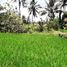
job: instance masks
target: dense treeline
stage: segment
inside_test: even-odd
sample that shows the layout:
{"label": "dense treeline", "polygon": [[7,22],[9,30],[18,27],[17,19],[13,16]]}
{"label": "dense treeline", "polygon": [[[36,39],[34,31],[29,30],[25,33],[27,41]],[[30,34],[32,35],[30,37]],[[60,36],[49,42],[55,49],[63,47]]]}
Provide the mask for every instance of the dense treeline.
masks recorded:
{"label": "dense treeline", "polygon": [[[27,4],[25,0],[18,0],[19,11],[18,15],[14,10],[12,10],[9,3],[5,3],[9,5],[7,6],[11,9],[7,10],[8,11],[4,13],[0,13],[0,32],[14,32],[21,33],[25,33],[30,32],[28,33],[36,32],[40,32],[53,30],[57,30],[61,28],[62,29],[66,28],[64,29],[66,29],[67,23],[66,25],[67,20],[66,16],[67,18],[67,12],[62,10],[62,6],[64,8],[67,4],[66,3],[67,1],[66,0],[62,0],[57,2],[57,0],[49,0],[49,2],[48,2],[45,0],[45,1],[47,5],[46,9],[45,7],[44,10],[40,11],[37,10],[44,8],[40,6],[42,5],[38,4],[37,6],[37,2],[34,0],[31,1],[30,3],[30,7],[27,6]],[[47,13],[49,17],[49,22],[48,20],[46,21],[42,21],[42,17],[41,19],[40,17],[41,21],[37,22],[37,23],[33,21],[33,18],[38,16],[37,15],[37,14],[41,15],[41,16],[46,14]],[[21,7],[21,3],[23,7],[28,7],[28,8],[29,12],[29,15],[27,19],[26,20],[25,16],[22,16],[22,20],[20,16],[21,16],[21,8],[20,10]],[[55,13],[58,13],[59,14],[59,18],[55,18]],[[5,8],[0,5],[0,10],[7,9]],[[30,21],[30,16],[32,13],[32,25]],[[63,16],[61,18],[61,16],[63,12]],[[15,1],[17,0],[13,1],[13,2],[17,2]],[[16,8],[17,10],[17,7]]]}

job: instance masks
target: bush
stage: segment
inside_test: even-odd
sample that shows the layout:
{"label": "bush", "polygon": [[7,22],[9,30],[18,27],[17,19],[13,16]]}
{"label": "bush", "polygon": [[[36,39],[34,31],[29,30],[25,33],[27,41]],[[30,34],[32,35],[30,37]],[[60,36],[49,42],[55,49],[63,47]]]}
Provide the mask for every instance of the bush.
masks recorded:
{"label": "bush", "polygon": [[39,25],[39,30],[38,28],[39,32],[42,32],[44,30],[43,23],[44,22],[40,22],[38,23]]}
{"label": "bush", "polygon": [[59,23],[58,19],[55,19],[52,21],[47,22],[47,30],[49,31],[53,29],[56,30],[60,29],[59,28]]}
{"label": "bush", "polygon": [[1,17],[0,22],[0,32],[8,32],[21,33],[25,33],[26,31],[24,27],[22,26],[22,22],[20,18],[14,13],[4,13],[0,15],[0,19]]}

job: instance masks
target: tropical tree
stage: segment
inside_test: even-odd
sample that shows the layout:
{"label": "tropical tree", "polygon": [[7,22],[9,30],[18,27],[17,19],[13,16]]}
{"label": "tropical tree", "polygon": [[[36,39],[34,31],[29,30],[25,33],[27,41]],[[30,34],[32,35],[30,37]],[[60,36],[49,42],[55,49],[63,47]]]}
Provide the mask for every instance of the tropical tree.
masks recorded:
{"label": "tropical tree", "polygon": [[37,4],[38,0],[36,3],[35,0],[32,0],[30,3],[30,7],[28,7],[29,13],[28,20],[30,16],[32,13],[32,23],[33,21],[33,17],[37,17],[37,14],[39,14],[39,10],[38,12],[39,8],[43,8],[39,5],[41,4]]}
{"label": "tropical tree", "polygon": [[45,0],[44,0],[46,3],[47,4],[47,8],[45,8],[46,10],[42,12],[41,16],[42,15],[43,15],[47,13],[48,13],[48,15],[50,18],[50,20],[53,20],[55,16],[54,12],[56,11],[55,6],[54,6],[57,0],[49,0],[49,2],[48,2]]}
{"label": "tropical tree", "polygon": [[21,6],[21,2],[22,1],[18,0],[19,4],[19,18],[21,14],[21,9],[20,11]]}
{"label": "tropical tree", "polygon": [[[65,14],[62,16],[62,19],[61,16],[62,12],[65,13],[65,12],[64,9],[64,8],[67,4],[66,5],[67,0],[60,0],[59,3],[58,5],[57,3],[57,7],[61,6],[60,7],[59,10],[56,11],[59,13],[59,25],[62,30],[63,28],[63,24],[64,16]],[[63,11],[62,10],[63,7]]]}
{"label": "tropical tree", "polygon": [[[64,12],[64,11],[62,11],[62,6],[64,8],[65,5],[67,5],[66,2],[67,2],[67,0],[60,0],[59,2],[58,0],[49,0],[49,3],[46,0],[44,0],[46,3],[47,4],[47,8],[45,8],[47,10],[42,12],[42,14],[41,15],[47,14],[46,13],[48,13],[49,18],[50,17],[50,20],[53,20],[55,16],[55,14],[54,14],[56,12],[56,13],[59,13],[59,26],[60,26],[60,28],[62,28],[63,29],[63,19],[61,17],[62,12]],[[63,17],[64,17],[64,14]],[[58,2],[58,3],[57,2]],[[57,3],[57,4],[56,3]]]}

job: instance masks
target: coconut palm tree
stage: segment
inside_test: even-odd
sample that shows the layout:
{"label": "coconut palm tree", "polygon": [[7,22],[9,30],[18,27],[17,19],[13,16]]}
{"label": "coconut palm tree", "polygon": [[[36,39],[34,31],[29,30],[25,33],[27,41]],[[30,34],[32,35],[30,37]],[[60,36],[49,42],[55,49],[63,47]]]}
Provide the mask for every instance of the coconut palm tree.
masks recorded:
{"label": "coconut palm tree", "polygon": [[[55,15],[54,12],[60,13],[59,14],[59,24],[60,28],[64,29],[63,28],[63,25],[62,20],[64,19],[61,19],[61,15],[63,11],[61,10],[63,6],[63,9],[65,5],[67,5],[67,4],[66,4],[67,0],[60,0],[58,4],[57,2],[56,6],[55,3],[59,0],[49,0],[49,2],[48,4],[46,0],[43,0],[46,2],[47,6],[47,8],[44,8],[47,10],[48,14],[48,15],[50,18],[50,20],[54,19]],[[58,8],[59,8],[59,9],[58,10]],[[46,11],[45,12],[46,14]],[[43,16],[43,13],[42,14]],[[64,16],[63,15],[63,17],[64,17]]]}
{"label": "coconut palm tree", "polygon": [[21,14],[21,9],[20,11],[21,6],[21,2],[22,1],[18,0],[19,6],[19,18]]}
{"label": "coconut palm tree", "polygon": [[[67,0],[61,0],[59,1],[59,4],[57,4],[58,7],[60,6],[60,9],[56,11],[59,13],[59,25],[61,29],[63,29],[63,25],[65,24],[63,23],[64,17],[65,14],[62,16],[62,18],[61,17],[62,12],[65,13],[64,9],[65,10],[65,8],[64,8],[67,4],[66,4]],[[62,8],[63,8],[63,11],[62,11]],[[59,6],[58,5],[59,5]]]}
{"label": "coconut palm tree", "polygon": [[56,11],[54,4],[55,6],[55,2],[58,0],[49,0],[49,2],[48,2],[45,0],[44,0],[46,3],[47,4],[47,8],[45,8],[46,10],[42,12],[41,16],[42,15],[43,15],[47,13],[48,13],[48,15],[50,18],[50,20],[53,20],[55,16],[54,11],[55,13],[55,9]]}
{"label": "coconut palm tree", "polygon": [[38,15],[39,13],[38,9],[41,8],[43,8],[38,4],[36,3],[39,1],[35,2],[35,0],[32,0],[30,3],[30,7],[28,8],[29,12],[28,20],[30,16],[32,13],[32,23],[33,21],[33,17],[37,17],[37,13]]}

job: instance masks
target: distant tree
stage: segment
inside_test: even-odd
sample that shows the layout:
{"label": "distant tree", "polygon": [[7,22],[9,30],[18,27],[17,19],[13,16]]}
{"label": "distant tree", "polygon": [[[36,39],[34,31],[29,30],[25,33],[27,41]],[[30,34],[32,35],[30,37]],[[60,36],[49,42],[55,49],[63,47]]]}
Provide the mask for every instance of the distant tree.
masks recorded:
{"label": "distant tree", "polygon": [[62,18],[61,17],[62,12],[65,12],[64,10],[63,11],[61,10],[63,6],[63,9],[64,9],[65,4],[66,6],[67,4],[66,4],[67,0],[61,0],[59,1],[59,5],[58,8],[60,5],[60,9],[56,11],[59,13],[59,24],[61,29],[63,29],[63,22],[64,14]]}
{"label": "distant tree", "polygon": [[37,17],[37,13],[38,15],[39,13],[38,9],[41,8],[43,8],[38,4],[36,3],[39,1],[35,2],[35,0],[32,0],[30,3],[30,7],[27,9],[29,9],[29,13],[28,20],[30,16],[32,13],[32,23],[33,21],[33,17]]}
{"label": "distant tree", "polygon": [[49,0],[49,2],[48,2],[45,0],[43,1],[45,1],[47,5],[47,9],[46,7],[45,9],[42,13],[41,15],[46,15],[44,14],[48,13],[48,15],[50,18],[50,20],[53,20],[55,16],[54,11],[55,13],[56,8],[55,10],[55,6],[54,6],[57,0]]}
{"label": "distant tree", "polygon": [[[65,12],[63,11],[65,10],[62,11],[62,6],[64,8],[65,4],[66,6],[67,4],[66,5],[67,0],[58,0],[60,1],[56,0],[49,0],[49,2],[48,2],[45,0],[44,1],[46,2],[47,6],[48,7],[44,9],[47,9],[41,13],[43,14],[40,15],[45,15],[48,11],[48,15],[50,18],[50,20],[53,20],[55,16],[54,12],[55,14],[55,12],[59,13],[59,25],[62,30],[63,28],[63,19],[61,17],[62,12]],[[60,2],[58,3],[55,5],[56,2]],[[59,8],[59,9],[58,10],[58,8]]]}

